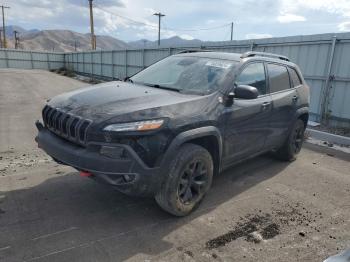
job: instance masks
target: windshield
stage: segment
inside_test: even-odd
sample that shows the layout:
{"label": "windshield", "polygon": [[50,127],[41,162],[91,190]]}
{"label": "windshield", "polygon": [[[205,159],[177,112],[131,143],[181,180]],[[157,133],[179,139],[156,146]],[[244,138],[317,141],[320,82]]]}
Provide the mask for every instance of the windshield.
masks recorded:
{"label": "windshield", "polygon": [[222,80],[223,80],[226,75],[238,62],[234,61],[208,58],[183,56],[171,56],[154,64],[130,78],[135,83],[161,88],[165,88],[173,90],[178,90],[182,92],[210,93],[218,89]]}

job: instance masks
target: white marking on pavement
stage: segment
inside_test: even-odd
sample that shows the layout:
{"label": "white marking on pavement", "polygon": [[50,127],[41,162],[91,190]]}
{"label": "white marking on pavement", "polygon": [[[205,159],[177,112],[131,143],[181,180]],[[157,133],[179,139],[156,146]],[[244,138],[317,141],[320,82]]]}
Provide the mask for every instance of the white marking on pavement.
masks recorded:
{"label": "white marking on pavement", "polygon": [[69,228],[68,228],[64,230],[59,231],[52,233],[36,237],[37,238],[30,239],[33,241],[40,239],[46,238],[49,237],[63,233],[64,233],[74,230],[79,229],[76,227],[71,227]]}
{"label": "white marking on pavement", "polygon": [[11,246],[8,246],[0,248],[0,251],[6,250],[11,248]]}

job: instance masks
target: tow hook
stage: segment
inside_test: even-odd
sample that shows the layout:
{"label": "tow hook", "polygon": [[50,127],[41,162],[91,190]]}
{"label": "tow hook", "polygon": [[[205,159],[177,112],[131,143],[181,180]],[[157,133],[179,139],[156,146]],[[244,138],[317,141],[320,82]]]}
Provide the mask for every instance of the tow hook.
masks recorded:
{"label": "tow hook", "polygon": [[89,177],[93,176],[93,174],[89,172],[85,171],[80,171],[80,176],[83,177]]}
{"label": "tow hook", "polygon": [[37,126],[38,131],[41,131],[44,127],[42,123],[38,120],[35,122],[36,128]]}

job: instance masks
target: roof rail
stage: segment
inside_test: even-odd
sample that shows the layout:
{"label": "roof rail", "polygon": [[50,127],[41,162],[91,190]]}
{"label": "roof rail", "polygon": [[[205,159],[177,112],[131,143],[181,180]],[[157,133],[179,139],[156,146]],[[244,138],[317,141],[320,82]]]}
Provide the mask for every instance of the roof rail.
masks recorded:
{"label": "roof rail", "polygon": [[269,53],[263,52],[248,51],[250,52],[246,52],[241,55],[241,58],[244,58],[258,56],[274,58],[278,58],[278,59],[286,61],[290,61],[288,57],[281,55]]}
{"label": "roof rail", "polygon": [[188,49],[180,51],[176,54],[192,53],[201,52],[211,52],[210,50],[196,49]]}

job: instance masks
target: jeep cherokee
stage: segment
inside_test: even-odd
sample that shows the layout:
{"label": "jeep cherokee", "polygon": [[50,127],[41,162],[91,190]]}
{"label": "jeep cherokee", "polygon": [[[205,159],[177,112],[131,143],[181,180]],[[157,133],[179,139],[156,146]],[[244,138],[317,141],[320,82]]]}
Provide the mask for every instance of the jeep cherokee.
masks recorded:
{"label": "jeep cherokee", "polygon": [[38,145],[57,162],[71,166],[80,171],[83,175],[108,184],[122,192],[131,195],[152,196],[163,209],[176,216],[188,215],[201,201],[211,185],[213,176],[240,161],[271,151],[279,158],[288,161],[293,160],[300,151],[309,114],[309,89],[298,67],[286,57],[267,53],[249,52],[243,54],[216,52],[198,52],[192,51],[181,53],[165,58],[123,81],[116,81],[100,84],[70,92],[52,98],[45,106],[42,112],[43,123],[37,121],[38,134],[36,138]]}

